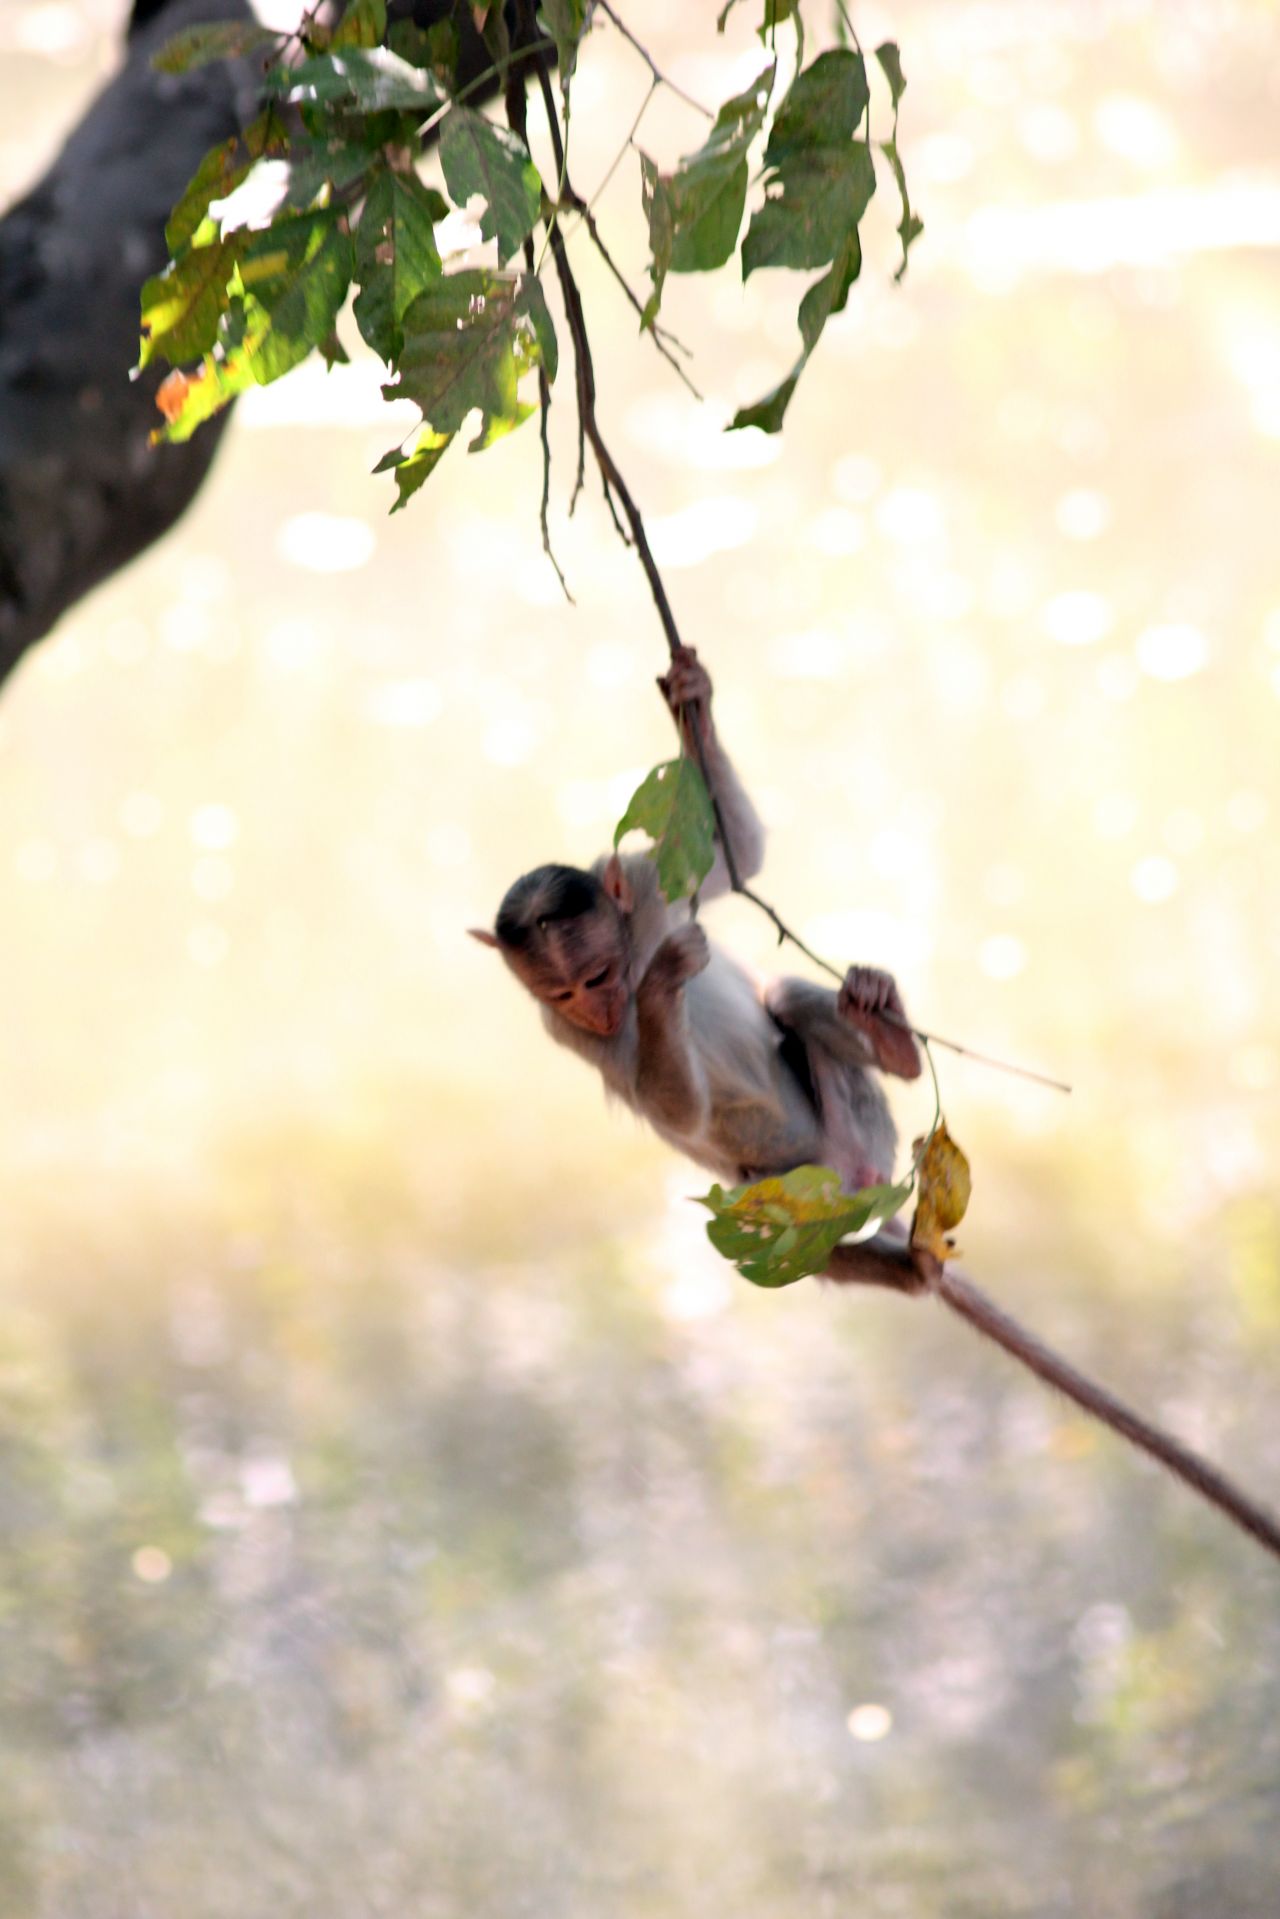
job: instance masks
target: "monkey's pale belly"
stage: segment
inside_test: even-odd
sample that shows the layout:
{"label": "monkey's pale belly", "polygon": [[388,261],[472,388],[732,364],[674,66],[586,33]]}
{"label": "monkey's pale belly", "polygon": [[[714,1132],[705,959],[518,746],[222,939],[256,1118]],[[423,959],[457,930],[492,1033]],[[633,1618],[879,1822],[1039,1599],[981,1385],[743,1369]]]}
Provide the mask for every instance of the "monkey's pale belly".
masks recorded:
{"label": "monkey's pale belly", "polygon": [[733,1018],[722,1025],[705,1016],[692,1022],[691,1050],[707,1100],[697,1127],[687,1129],[668,1123],[637,1095],[635,1063],[636,1031],[633,1011],[616,1040],[606,1041],[577,1029],[544,1005],[544,1024],[555,1039],[599,1069],[609,1092],[631,1106],[674,1149],[731,1185],[783,1173],[805,1164],[829,1164],[850,1191],[891,1177],[897,1136],[885,1096],[874,1075],[858,1067],[830,1062],[821,1112],[783,1056],[780,1028],[764,1009],[752,981],[714,948],[712,966],[685,989],[696,1004],[711,987],[721,999],[727,989],[736,999]]}

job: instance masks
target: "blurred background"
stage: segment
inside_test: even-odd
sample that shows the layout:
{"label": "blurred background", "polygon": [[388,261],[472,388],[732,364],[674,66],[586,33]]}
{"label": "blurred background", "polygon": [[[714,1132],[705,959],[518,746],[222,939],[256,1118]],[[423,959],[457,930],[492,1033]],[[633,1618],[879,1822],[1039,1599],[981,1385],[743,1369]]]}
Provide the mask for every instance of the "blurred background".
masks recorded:
{"label": "blurred background", "polygon": [[[592,486],[567,522],[575,450],[568,380],[558,392],[551,530],[577,605],[567,606],[539,546],[535,428],[472,460],[457,449],[406,513],[369,469],[398,436],[366,358],[332,377],[310,367],[242,403],[206,490],[177,533],[67,617],[0,698],[0,1205],[0,1913],[54,1919],[191,1915],[912,1915],[1273,1915],[1280,1792],[1280,1612],[1276,1568],[1216,1516],[929,1307],[808,1286],[756,1294],[709,1250],[692,1196],[708,1183],[614,1111],[489,955],[464,937],[528,865],[596,854],[641,773],[669,750],[660,628]],[[926,231],[897,289],[894,193],[882,179],[863,280],[825,336],[777,440],[720,429],[792,364],[799,280],[670,279],[663,315],[693,350],[700,408],[656,357],[580,233],[574,244],[596,351],[602,426],[648,518],[682,629],[712,666],[723,732],[772,829],[763,891],[820,952],[892,966],[924,1026],[1073,1081],[1070,1100],[940,1054],[945,1109],[975,1168],[965,1261],[1015,1313],[1280,1505],[1280,1329],[1280,575],[1275,554],[1280,448],[1280,23],[1267,0],[857,4],[862,42],[898,38],[908,79],[900,143]],[[117,57],[118,0],[3,0],[0,201],[36,178]],[[761,64],[749,17],[650,0],[641,35],[669,75],[714,108]],[[642,61],[606,29],[585,50],[574,96],[574,184],[593,194],[649,86]],[[601,227],[637,287],[646,255],[634,153],[600,200]],[[696,115],[659,94],[636,138],[665,165],[703,138]],[[778,960],[765,921],[736,901],[715,909],[719,932],[766,969]],[[896,1097],[906,1140],[932,1111],[915,1087]]]}

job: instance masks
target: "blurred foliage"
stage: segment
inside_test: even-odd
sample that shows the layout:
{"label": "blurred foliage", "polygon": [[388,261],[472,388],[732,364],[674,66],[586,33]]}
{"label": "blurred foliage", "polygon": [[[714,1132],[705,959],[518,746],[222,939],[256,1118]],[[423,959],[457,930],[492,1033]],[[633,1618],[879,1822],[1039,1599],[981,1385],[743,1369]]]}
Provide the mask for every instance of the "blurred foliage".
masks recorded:
{"label": "blurred foliage", "polygon": [[[543,7],[543,32],[533,9],[480,8],[475,18],[493,60],[470,79],[460,39],[388,19],[385,0],[350,0],[335,28],[311,10],[294,33],[274,36],[242,24],[186,27],[155,58],[161,69],[178,74],[218,59],[272,50],[260,61],[266,108],[243,136],[207,155],[168,227],[173,260],[142,289],[142,366],[159,353],[175,368],[157,395],[165,421],[155,437],[179,442],[253,384],[270,384],[318,350],[331,360],[337,315],[353,278],[360,288],[353,312],[364,340],[387,364],[387,397],[412,399],[428,439],[386,455],[377,470],[397,470],[400,506],[425,482],[469,410],[484,415],[471,451],[490,446],[534,411],[517,393],[525,373],[554,382],[559,355],[539,275],[549,248],[526,248],[527,271],[504,271],[541,221],[549,244],[555,223],[583,210],[568,195],[570,94],[587,34],[607,17],[580,5]],[[669,173],[641,153],[643,201],[649,226],[652,293],[641,311],[642,329],[654,329],[667,273],[706,273],[734,258],[747,202],[750,150],[765,126],[779,70],[776,47],[779,22],[794,41],[794,76],[778,101],[764,155],[764,192],[741,243],[742,278],[762,267],[830,268],[799,304],[804,353],[785,383],[730,423],[775,432],[828,317],[842,309],[863,262],[859,228],[876,187],[869,76],[861,50],[835,46],[805,66],[801,7],[767,6],[758,33],[775,51],[748,86],[721,106],[706,142]],[[555,47],[562,99],[553,144],[560,178],[545,188],[521,127],[498,125],[465,102],[480,88],[519,96]],[[496,242],[498,272],[451,271],[430,230],[432,221],[463,217],[479,199],[479,236]],[[896,44],[875,50],[892,98],[893,139],[879,144],[903,199],[901,276],[922,223],[911,211],[895,135],[905,80]],[[414,155],[434,133],[449,199],[428,208]],[[612,13],[606,19],[635,44],[633,30]],[[616,158],[634,145],[639,115]]]}
{"label": "blurred foliage", "polygon": [[[199,511],[28,660],[0,707],[0,886],[6,1007],[0,1051],[0,1911],[17,1919],[136,1919],[139,1913],[700,1915],[1077,1919],[1272,1919],[1280,1645],[1273,1568],[1246,1542],[923,1304],[740,1285],[704,1240],[693,1174],[615,1115],[465,932],[539,859],[592,857],[670,735],[658,634],[598,501],[557,527],[578,611],[566,609],[523,508],[540,468],[535,435],[516,435],[388,521],[364,473],[388,443],[374,361],[251,392]],[[866,223],[877,261],[794,397],[784,442],[718,430],[794,348],[795,313],[774,274],[716,290],[669,278],[662,315],[694,348],[707,414],[673,386],[580,239],[575,259],[616,323],[597,337],[599,389],[688,634],[715,671],[725,734],[771,825],[767,890],[816,948],[891,966],[926,1025],[1074,1080],[1072,1101],[944,1062],[947,1112],[981,1173],[963,1235],[972,1269],[1027,1322],[1274,1500],[1280,1477],[1273,1381],[1280,1362],[1280,775],[1275,752],[1280,625],[1271,528],[1280,427],[1270,134],[1278,32],[1271,7],[1104,4],[1063,13],[921,0],[894,15],[911,66],[911,141],[931,234],[896,291],[897,234]],[[33,175],[108,57],[97,13],[3,6],[6,192]],[[575,81],[580,180],[594,193],[648,87],[648,70],[604,36]],[[740,6],[712,66],[684,6],[653,0],[645,30],[656,58],[689,88],[726,100],[758,71],[761,49]],[[680,104],[656,95],[645,142],[669,171],[698,141]],[[746,905],[723,902],[715,925],[765,969],[778,963],[770,931]],[[641,275],[648,227],[633,192],[618,251]],[[930,1097],[901,1091],[903,1138],[928,1125]],[[584,109],[594,85],[617,116],[606,141]]]}

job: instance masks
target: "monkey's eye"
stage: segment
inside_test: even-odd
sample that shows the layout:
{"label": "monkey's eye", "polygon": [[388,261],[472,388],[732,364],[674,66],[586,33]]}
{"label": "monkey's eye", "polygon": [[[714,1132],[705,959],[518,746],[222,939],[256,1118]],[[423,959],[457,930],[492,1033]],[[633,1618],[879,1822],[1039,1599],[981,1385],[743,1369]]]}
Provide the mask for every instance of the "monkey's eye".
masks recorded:
{"label": "monkey's eye", "polygon": [[609,968],[607,967],[584,981],[585,986],[590,989],[596,988],[604,984],[609,976]]}

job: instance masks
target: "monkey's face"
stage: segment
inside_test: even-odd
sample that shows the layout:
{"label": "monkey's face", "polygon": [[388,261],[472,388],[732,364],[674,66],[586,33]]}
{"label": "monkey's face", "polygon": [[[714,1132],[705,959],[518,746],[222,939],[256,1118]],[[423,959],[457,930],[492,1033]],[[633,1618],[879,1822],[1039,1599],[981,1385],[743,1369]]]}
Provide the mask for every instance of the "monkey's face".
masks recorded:
{"label": "monkey's face", "polygon": [[581,1030],[611,1039],[620,1031],[625,1016],[629,995],[625,986],[619,982],[613,972],[599,969],[590,978],[541,996],[563,1017]]}
{"label": "monkey's face", "polygon": [[575,1027],[600,1037],[612,1038],[621,1030],[630,997],[627,944],[622,916],[609,904],[606,910],[599,910],[570,921],[548,925],[540,951],[507,957],[530,992]]}

